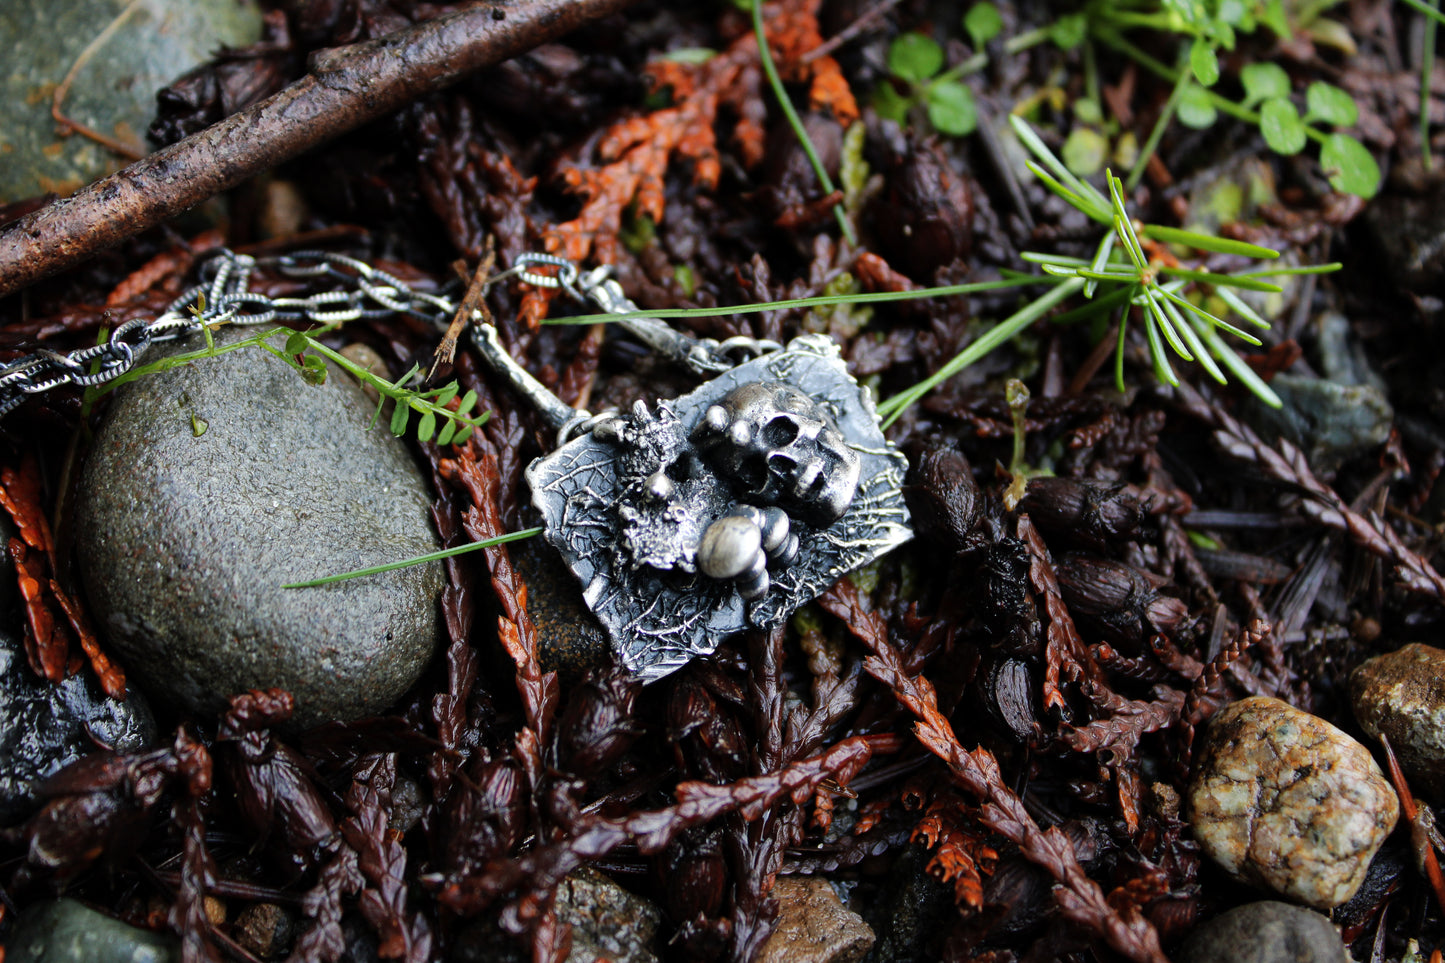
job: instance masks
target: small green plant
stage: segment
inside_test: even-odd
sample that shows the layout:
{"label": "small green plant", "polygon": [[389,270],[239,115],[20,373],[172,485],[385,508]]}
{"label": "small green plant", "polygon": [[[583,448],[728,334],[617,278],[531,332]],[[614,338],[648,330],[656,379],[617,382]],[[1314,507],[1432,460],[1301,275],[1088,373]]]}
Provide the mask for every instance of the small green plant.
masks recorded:
{"label": "small green plant", "polygon": [[1026,166],[1052,191],[1107,230],[1089,260],[1042,253],[1025,253],[1022,258],[1044,271],[1031,279],[1053,287],[990,330],[929,378],[878,405],[886,426],[929,391],[1011,338],[1075,294],[1083,294],[1087,303],[1052,319],[1064,323],[1118,315],[1115,381],[1122,391],[1128,316],[1140,314],[1155,375],[1166,384],[1179,384],[1169,354],[1200,365],[1215,381],[1226,383],[1226,370],[1265,402],[1278,408],[1279,398],[1221,337],[1224,331],[1256,346],[1258,338],[1203,306],[1205,293],[1211,293],[1245,324],[1266,330],[1270,325],[1235,292],[1240,291],[1280,292],[1266,277],[1334,271],[1341,265],[1259,269],[1234,273],[1220,273],[1146,256],[1144,239],[1160,244],[1269,260],[1279,257],[1276,250],[1165,226],[1138,224],[1126,209],[1122,180],[1108,173],[1109,197],[1074,175],[1025,122],[1013,116],[1014,131],[1033,157]]}
{"label": "small green plant", "polygon": [[[1276,63],[1255,62],[1242,67],[1239,77],[1245,96],[1237,102],[1213,90],[1221,79],[1218,51],[1234,49],[1237,35],[1253,33],[1262,24],[1284,39],[1300,29],[1319,41],[1349,48],[1353,44],[1343,27],[1318,15],[1334,2],[1315,3],[1290,10],[1277,0],[1252,5],[1235,0],[1146,0],[1134,3],[1091,0],[1085,9],[1090,39],[1117,51],[1175,85],[1175,90],[1128,184],[1132,187],[1171,115],[1192,129],[1211,127],[1222,113],[1258,127],[1269,148],[1285,156],[1301,152],[1311,139],[1320,145],[1320,164],[1334,189],[1368,199],[1378,191],[1381,179],[1379,167],[1362,142],[1338,129],[1355,125],[1359,109],[1346,91],[1321,81],[1312,82],[1304,92],[1304,114],[1295,103],[1290,78]],[[1185,41],[1178,68],[1162,63],[1125,38],[1125,30],[1147,28],[1179,34]]]}
{"label": "small green plant", "polygon": [[963,136],[975,131],[978,122],[977,108],[971,90],[958,79],[968,62],[946,71],[943,68],[945,57],[942,47],[931,38],[921,33],[909,32],[895,38],[888,51],[888,65],[892,81],[880,84],[874,94],[873,107],[880,116],[904,123],[911,112],[921,108],[932,127],[941,133],[953,136]]}
{"label": "small green plant", "polygon": [[[271,328],[225,345],[216,345],[212,339],[210,327],[205,327],[207,347],[178,353],[135,368],[87,396],[89,402],[120,385],[145,375],[242,349],[260,348],[285,361],[309,384],[320,385],[326,381],[327,359],[379,393],[380,398],[374,424],[388,399],[395,405],[389,425],[392,434],[406,436],[412,413],[419,414],[414,436],[420,441],[435,441],[439,444],[459,444],[488,419],[488,413],[471,414],[477,400],[475,392],[467,391],[454,411],[449,406],[460,390],[456,382],[424,392],[405,387],[419,374],[416,367],[394,382],[387,381],[319,341],[315,335],[329,329],[304,332],[282,327]],[[287,336],[284,346],[279,348],[270,342],[281,334]]]}
{"label": "small green plant", "polygon": [[[326,360],[330,360],[362,382],[375,388],[380,395],[373,425],[380,419],[386,400],[393,401],[393,411],[389,424],[390,432],[399,437],[406,436],[412,413],[419,414],[414,436],[421,442],[435,441],[443,445],[464,442],[473,430],[485,422],[487,416],[472,417],[470,413],[477,400],[475,391],[467,391],[454,411],[449,406],[460,390],[455,380],[437,389],[418,391],[404,387],[418,377],[420,369],[415,366],[395,381],[388,382],[319,341],[309,332],[290,331],[283,353],[278,354],[294,366],[308,383],[319,384],[325,381]],[[260,346],[277,354],[267,341],[262,341]]]}
{"label": "small green plant", "polygon": [[[996,6],[988,1],[972,5],[961,21],[976,53],[961,62],[945,69],[944,49],[928,35],[915,32],[902,34],[890,44],[887,61],[891,77],[875,90],[872,103],[878,115],[904,124],[912,113],[924,114],[935,130],[948,135],[963,136],[976,130],[978,117],[974,94],[960,79],[983,69],[990,62],[984,46],[1000,34],[1005,24]],[[1044,27],[1021,34],[1004,42],[1002,52],[1012,55],[1049,40],[1062,49],[1073,49],[1085,39],[1088,24],[1083,14],[1069,14]]]}

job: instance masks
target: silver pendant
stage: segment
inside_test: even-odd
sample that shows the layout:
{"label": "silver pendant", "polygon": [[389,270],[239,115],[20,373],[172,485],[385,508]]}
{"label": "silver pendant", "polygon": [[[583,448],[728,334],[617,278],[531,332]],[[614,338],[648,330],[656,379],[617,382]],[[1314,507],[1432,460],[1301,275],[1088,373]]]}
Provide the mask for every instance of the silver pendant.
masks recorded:
{"label": "silver pendant", "polygon": [[[644,682],[658,680],[742,630],[773,628],[840,578],[913,537],[901,489],[907,461],[882,434],[871,393],[848,374],[836,343],[821,335],[807,335],[738,365],[721,363],[722,347],[688,338],[654,319],[621,321],[631,331],[646,328],[645,341],[697,369],[722,373],[682,397],[596,417],[563,405],[504,352],[489,326],[477,325],[476,340],[483,357],[538,406],[559,431],[561,446],[526,469],[534,505],[543,517],[546,536],[582,584],[584,600],[608,632],[619,661]],[[559,282],[613,312],[636,310],[604,272],[578,280],[574,275]],[[523,272],[533,284],[550,276]]]}

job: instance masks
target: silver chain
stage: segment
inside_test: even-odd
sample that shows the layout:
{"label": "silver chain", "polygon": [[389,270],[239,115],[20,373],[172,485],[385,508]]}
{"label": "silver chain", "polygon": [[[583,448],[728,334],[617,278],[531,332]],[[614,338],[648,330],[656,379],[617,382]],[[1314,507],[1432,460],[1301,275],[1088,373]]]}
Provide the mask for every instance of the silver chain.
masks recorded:
{"label": "silver chain", "polygon": [[[153,344],[198,332],[203,326],[268,324],[283,320],[304,320],[323,325],[407,313],[445,325],[457,308],[449,299],[416,290],[392,275],[354,258],[327,252],[302,252],[262,259],[224,250],[204,263],[201,270],[202,282],[175,299],[163,314],[151,320],[133,319],[116,328],[106,342],[65,354],[44,348],[0,368],[0,418],[18,406],[27,396],[65,385],[89,387],[111,382],[130,371]],[[249,290],[251,275],[259,266],[296,280],[329,279],[343,286],[302,298],[273,298]]]}
{"label": "silver chain", "polygon": [[[451,299],[412,288],[400,279],[361,260],[329,252],[306,251],[262,259],[223,250],[202,264],[201,282],[174,300],[164,313],[150,321],[138,317],[119,326],[104,343],[66,353],[43,348],[0,368],[0,419],[30,396],[62,386],[92,387],[115,380],[130,371],[154,343],[176,339],[216,325],[261,325],[286,320],[303,320],[325,325],[407,313],[445,328],[458,307]],[[623,318],[618,323],[652,349],[702,375],[728,370],[747,358],[781,348],[776,342],[743,337],[721,341],[692,338],[652,318]],[[520,256],[515,267],[490,281],[514,274],[533,286],[563,289],[580,302],[591,301],[607,313],[627,314],[638,310],[605,266],[581,275],[574,263],[553,255],[532,253]],[[334,287],[305,297],[274,298],[250,290],[251,275],[258,267],[294,280],[330,281]],[[544,267],[556,269],[553,275],[537,270]]]}
{"label": "silver chain", "polygon": [[[659,319],[631,317],[618,319],[617,323],[655,352],[702,375],[718,374],[760,355],[782,349],[778,342],[741,336],[720,341],[713,339],[698,339],[677,330]],[[511,272],[533,286],[563,289],[580,302],[591,301],[605,313],[630,314],[641,309],[625,295],[619,283],[612,276],[612,267],[604,265],[582,275],[574,263],[555,255],[536,253],[522,254]],[[555,267],[557,274],[549,275],[538,272],[536,266]]]}

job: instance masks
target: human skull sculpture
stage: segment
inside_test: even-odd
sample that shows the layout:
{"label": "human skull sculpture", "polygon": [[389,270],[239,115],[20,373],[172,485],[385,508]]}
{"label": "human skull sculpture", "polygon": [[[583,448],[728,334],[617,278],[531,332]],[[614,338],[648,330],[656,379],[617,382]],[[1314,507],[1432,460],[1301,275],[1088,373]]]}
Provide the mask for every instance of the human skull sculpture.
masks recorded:
{"label": "human skull sculpture", "polygon": [[710,406],[692,434],[704,456],[717,471],[740,482],[742,501],[779,506],[791,516],[820,528],[830,526],[845,514],[857,490],[862,459],[848,444],[827,410],[802,391],[781,382],[769,381],[744,384],[729,392],[720,403]]}

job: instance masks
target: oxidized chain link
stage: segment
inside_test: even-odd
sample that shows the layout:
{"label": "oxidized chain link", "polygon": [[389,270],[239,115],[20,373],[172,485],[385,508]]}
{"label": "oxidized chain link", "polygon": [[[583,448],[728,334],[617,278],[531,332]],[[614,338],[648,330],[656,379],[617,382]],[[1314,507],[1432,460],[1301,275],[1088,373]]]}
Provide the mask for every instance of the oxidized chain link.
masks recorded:
{"label": "oxidized chain link", "polygon": [[[18,406],[25,397],[65,385],[90,387],[110,382],[130,371],[153,343],[175,339],[216,325],[260,325],[286,320],[304,320],[324,325],[407,313],[445,327],[457,308],[449,298],[415,290],[397,277],[357,259],[329,252],[302,252],[261,259],[224,250],[201,266],[202,282],[183,293],[155,320],[134,319],[119,326],[105,343],[65,353],[43,348],[0,368],[0,418]],[[690,337],[654,318],[623,318],[618,323],[657,352],[701,374],[714,374],[781,347],[777,342],[741,337],[720,341]],[[578,301],[592,301],[606,313],[625,314],[639,310],[604,266],[581,276],[575,264],[557,256],[533,253],[520,256],[516,267],[495,279],[514,273],[533,286],[564,289]],[[259,266],[289,279],[331,281],[336,287],[304,297],[272,297],[250,290],[251,275]],[[535,269],[546,265],[557,272],[549,275]]]}
{"label": "oxidized chain link", "polygon": [[[782,349],[778,342],[741,336],[720,341],[690,337],[655,318],[620,318],[618,324],[656,352],[702,375],[721,373],[757,356]],[[537,287],[562,288],[578,301],[592,301],[606,313],[628,314],[641,310],[624,293],[619,283],[611,277],[611,267],[603,266],[581,275],[573,262],[551,254],[530,253],[521,255],[514,270],[524,281]],[[556,269],[556,275],[542,274],[533,268],[545,264]]]}
{"label": "oxidized chain link", "polygon": [[[203,264],[201,283],[187,290],[154,320],[133,319],[117,327],[106,342],[65,354],[44,348],[0,368],[0,418],[18,406],[27,396],[65,385],[89,387],[113,381],[131,370],[153,343],[174,339],[199,331],[203,326],[268,324],[283,320],[306,320],[319,324],[334,324],[361,318],[379,318],[402,312],[445,324],[457,308],[449,299],[415,290],[393,275],[351,257],[327,252],[301,252],[264,259],[223,251]],[[249,290],[251,275],[259,265],[290,279],[330,279],[343,287],[300,298],[274,298]]]}

